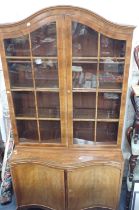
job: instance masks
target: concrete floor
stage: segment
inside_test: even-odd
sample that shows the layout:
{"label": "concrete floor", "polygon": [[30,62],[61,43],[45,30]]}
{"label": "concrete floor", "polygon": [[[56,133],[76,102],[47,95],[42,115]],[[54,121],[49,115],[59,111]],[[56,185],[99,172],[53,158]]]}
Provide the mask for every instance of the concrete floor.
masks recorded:
{"label": "concrete floor", "polygon": [[14,195],[12,201],[12,202],[8,204],[4,205],[0,205],[0,210],[16,210],[16,205]]}
{"label": "concrete floor", "polygon": [[[121,194],[120,199],[120,201],[119,210],[125,210],[125,206],[126,194],[126,181],[123,181]],[[0,205],[0,210],[16,210],[16,207],[14,195],[12,201],[10,204],[2,205]]]}

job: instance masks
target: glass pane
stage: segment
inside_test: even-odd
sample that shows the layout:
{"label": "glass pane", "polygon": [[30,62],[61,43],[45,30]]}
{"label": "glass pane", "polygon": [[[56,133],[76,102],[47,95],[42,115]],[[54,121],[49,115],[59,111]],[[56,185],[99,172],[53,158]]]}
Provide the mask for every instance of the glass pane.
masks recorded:
{"label": "glass pane", "polygon": [[57,45],[56,28],[56,23],[54,22],[50,23],[49,23],[43,26],[37,30],[31,33],[32,51],[32,55],[35,56],[56,56],[57,54]]}
{"label": "glass pane", "polygon": [[97,126],[96,141],[99,142],[116,142],[117,140],[118,127],[118,123],[116,122],[99,122],[98,121]]}
{"label": "glass pane", "polygon": [[16,87],[33,87],[32,72],[31,64],[30,60],[22,60],[18,61],[8,60],[8,67],[10,79],[11,87],[15,88]]}
{"label": "glass pane", "polygon": [[122,87],[123,78],[124,64],[124,60],[116,60],[109,58],[105,59],[101,59],[99,69],[99,86],[100,88],[113,89],[121,89]]}
{"label": "glass pane", "polygon": [[38,111],[39,117],[54,118],[59,118],[60,116],[60,110],[59,106],[60,108],[59,101],[59,93],[49,92],[38,92],[37,95],[38,107]]}
{"label": "glass pane", "polygon": [[98,118],[102,119],[113,118],[119,118],[120,108],[121,98],[121,94],[115,93],[99,93],[98,98],[98,108],[97,115],[98,113]]}
{"label": "glass pane", "polygon": [[91,28],[87,26],[77,22],[73,22],[72,25],[72,51],[73,57],[86,56],[91,57],[95,56],[96,57],[98,53],[98,33]]}
{"label": "glass pane", "polygon": [[90,93],[76,92],[78,93],[73,93],[73,117],[76,119],[91,119],[95,118],[95,114],[96,100],[96,94],[94,93]]}
{"label": "glass pane", "polygon": [[94,122],[85,122],[81,121],[83,122],[79,121],[81,122],[73,122],[73,143],[76,144],[93,144],[94,138]]}
{"label": "glass pane", "polygon": [[40,130],[41,140],[46,143],[60,143],[61,141],[61,136],[60,121],[50,121],[40,120],[39,122],[40,126]]}
{"label": "glass pane", "polygon": [[29,42],[29,38],[27,34],[26,36],[22,36],[17,38],[7,39],[4,40],[5,49],[6,53],[6,56],[29,56],[30,54]]}
{"label": "glass pane", "polygon": [[72,76],[73,88],[96,88],[97,84],[96,72],[97,70],[97,60],[75,60],[74,58],[72,65]]}
{"label": "glass pane", "polygon": [[14,92],[12,93],[14,106],[15,114],[16,116],[20,116],[20,117],[24,116],[31,117],[35,117],[36,115],[35,104],[35,100],[34,93],[29,91],[20,91],[22,92],[18,91],[20,92]]}
{"label": "glass pane", "polygon": [[126,42],[124,41],[114,39],[107,37],[103,35],[101,35],[100,40],[100,56],[105,57],[124,57],[125,55],[126,46]]}
{"label": "glass pane", "polygon": [[34,69],[35,73],[36,87],[40,87],[53,88],[58,88],[59,85],[58,80],[58,65],[57,60],[45,60],[38,58],[34,60]]}
{"label": "glass pane", "polygon": [[35,120],[18,120],[16,121],[17,123],[17,127],[18,133],[20,140],[20,142],[27,142],[31,141],[33,143],[34,140],[36,144],[36,141],[38,141],[37,123]]}

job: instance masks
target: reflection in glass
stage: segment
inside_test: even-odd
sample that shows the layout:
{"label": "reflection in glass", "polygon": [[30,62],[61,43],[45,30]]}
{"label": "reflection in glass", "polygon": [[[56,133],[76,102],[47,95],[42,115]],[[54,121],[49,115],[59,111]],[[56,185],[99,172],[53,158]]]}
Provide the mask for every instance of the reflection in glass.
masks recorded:
{"label": "reflection in glass", "polygon": [[60,121],[51,121],[41,120],[39,121],[40,127],[40,132],[41,140],[46,143],[60,143],[61,141],[61,134],[60,125]]}
{"label": "reflection in glass", "polygon": [[85,122],[81,121],[83,122],[79,121],[81,122],[73,122],[73,138],[74,144],[92,144],[94,140],[94,122]]}
{"label": "reflection in glass", "polygon": [[116,60],[109,58],[105,59],[101,59],[100,61],[99,70],[99,86],[100,88],[113,89],[121,89],[122,87],[123,78],[124,64],[124,60]]}
{"label": "reflection in glass", "polygon": [[97,114],[99,119],[115,118],[119,118],[120,109],[121,95],[122,94],[116,93],[99,93],[98,98],[98,109]]}
{"label": "reflection in glass", "polygon": [[77,22],[73,22],[72,25],[72,53],[73,57],[80,56],[87,56],[91,57],[93,56],[97,56],[98,52],[98,33],[91,28],[87,26]]}
{"label": "reflection in glass", "polygon": [[16,87],[33,87],[32,72],[31,64],[30,60],[22,60],[18,61],[8,60],[8,68],[10,79],[11,87],[15,88]]}
{"label": "reflection in glass", "polygon": [[80,60],[80,61],[78,60],[74,60],[72,64],[72,76],[73,88],[96,88],[97,86],[97,79],[96,75],[97,67],[97,60],[91,61],[87,60],[89,61]]}
{"label": "reflection in glass", "polygon": [[18,135],[21,143],[22,142],[30,142],[31,140],[32,144],[34,140],[35,141],[34,143],[36,143],[36,141],[38,141],[37,123],[37,121],[33,120],[18,120],[16,121],[17,125],[17,127]]}
{"label": "reflection in glass", "polygon": [[31,33],[32,51],[32,55],[35,56],[56,56],[57,54],[57,46],[56,27],[56,23],[54,22],[50,23],[47,23],[49,24],[43,26],[35,31]]}
{"label": "reflection in glass", "polygon": [[96,100],[96,94],[94,93],[88,93],[76,92],[78,93],[73,93],[73,118],[78,119],[91,119],[95,118],[95,114]]}
{"label": "reflection in glass", "polygon": [[59,85],[58,80],[58,67],[57,60],[45,60],[38,58],[34,60],[34,69],[35,73],[36,87],[40,87],[53,88],[58,88]]}
{"label": "reflection in glass", "polygon": [[27,34],[26,36],[18,37],[19,38],[5,39],[4,42],[6,54],[6,56],[28,56],[30,55],[29,40],[29,38]]}
{"label": "reflection in glass", "polygon": [[59,93],[49,92],[37,92],[38,109],[38,113],[39,117],[54,118],[58,118],[60,117],[59,98]]}
{"label": "reflection in glass", "polygon": [[16,117],[17,116],[19,116],[24,117],[22,116],[35,117],[36,115],[35,104],[35,100],[34,93],[29,91],[21,91],[15,92],[16,91],[12,92],[14,107]]}
{"label": "reflection in glass", "polygon": [[97,125],[96,140],[96,142],[115,142],[116,144],[117,139],[118,127],[118,123],[116,122],[98,122]]}
{"label": "reflection in glass", "polygon": [[100,38],[100,56],[103,57],[124,57],[125,55],[126,42],[122,40],[118,40],[107,37],[103,35],[101,35]]}

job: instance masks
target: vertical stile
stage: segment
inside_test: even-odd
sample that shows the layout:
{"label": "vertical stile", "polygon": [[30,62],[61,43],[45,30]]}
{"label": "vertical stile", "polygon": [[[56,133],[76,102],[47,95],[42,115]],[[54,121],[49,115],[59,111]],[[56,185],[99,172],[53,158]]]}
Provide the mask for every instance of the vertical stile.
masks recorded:
{"label": "vertical stile", "polygon": [[73,95],[72,88],[72,37],[71,24],[71,20],[69,16],[67,14],[65,17],[65,34],[64,38],[65,42],[65,46],[66,64],[66,71],[67,77],[66,81],[67,89],[67,101],[68,107],[67,105],[68,112],[68,117],[67,115],[68,122],[67,120],[68,134],[68,141],[69,145],[72,145],[73,143],[73,102],[72,93]]}
{"label": "vertical stile", "polygon": [[58,56],[57,54],[58,60],[58,69],[59,87],[59,91],[60,109],[60,116],[61,134],[61,143],[63,144],[67,144],[66,133],[67,128],[66,130],[67,120],[65,112],[66,114],[67,112],[66,97],[66,89],[65,91],[66,83],[66,78],[65,61],[65,52],[64,38],[64,25],[65,19],[64,21],[64,16],[60,16],[57,20],[56,24],[57,30],[56,28],[57,34],[57,50]]}
{"label": "vertical stile", "polygon": [[32,71],[33,85],[34,89],[35,103],[36,110],[37,122],[37,126],[38,132],[39,142],[41,142],[40,133],[39,121],[38,116],[38,109],[37,96],[36,91],[35,76],[33,62],[32,50],[31,37],[29,32],[29,41],[30,51],[31,63]]}
{"label": "vertical stile", "polygon": [[97,78],[96,76],[97,80],[96,95],[96,105],[95,120],[95,131],[94,138],[94,142],[96,142],[96,138],[97,126],[97,119],[98,105],[98,95],[99,81],[99,69],[100,55],[100,33],[98,33],[98,48],[97,63]]}

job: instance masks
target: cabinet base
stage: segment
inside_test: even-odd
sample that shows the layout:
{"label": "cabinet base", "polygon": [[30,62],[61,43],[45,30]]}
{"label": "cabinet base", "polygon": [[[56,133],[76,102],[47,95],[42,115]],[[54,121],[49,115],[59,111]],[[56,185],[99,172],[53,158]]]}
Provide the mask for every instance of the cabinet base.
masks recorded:
{"label": "cabinet base", "polygon": [[16,210],[116,210],[118,205],[121,185],[123,166],[123,161],[121,151],[115,151],[112,153],[108,153],[108,151],[86,151],[61,149],[62,150],[55,150],[39,148],[15,148],[11,160],[11,171],[18,209]]}
{"label": "cabinet base", "polygon": [[52,210],[52,209],[45,207],[33,205],[30,205],[26,206],[21,206],[16,208],[16,210]]}

